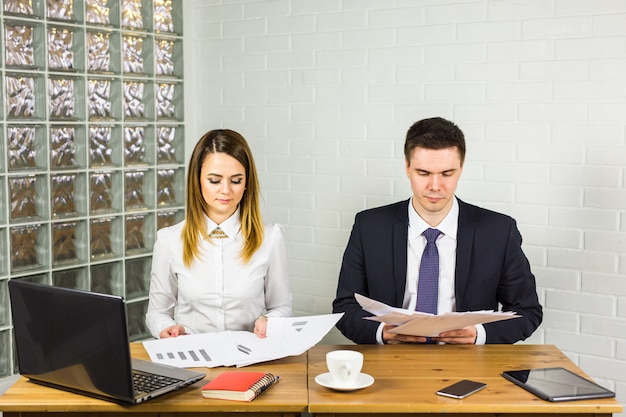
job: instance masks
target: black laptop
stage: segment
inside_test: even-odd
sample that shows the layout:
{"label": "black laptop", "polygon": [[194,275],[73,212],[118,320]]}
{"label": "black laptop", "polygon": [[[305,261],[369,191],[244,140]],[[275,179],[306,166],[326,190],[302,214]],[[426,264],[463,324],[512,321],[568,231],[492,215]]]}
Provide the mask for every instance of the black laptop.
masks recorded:
{"label": "black laptop", "polygon": [[126,309],[123,297],[39,284],[20,279],[13,279],[8,282],[19,371],[24,376],[35,382],[57,388],[113,401],[136,404],[189,385],[204,378],[206,374],[186,369],[182,369],[131,358],[127,327]]}

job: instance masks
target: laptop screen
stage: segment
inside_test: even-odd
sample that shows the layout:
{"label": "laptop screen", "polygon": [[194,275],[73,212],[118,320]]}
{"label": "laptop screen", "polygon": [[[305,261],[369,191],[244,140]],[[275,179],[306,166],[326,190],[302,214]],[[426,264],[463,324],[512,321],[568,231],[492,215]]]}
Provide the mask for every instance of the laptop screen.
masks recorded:
{"label": "laptop screen", "polygon": [[101,396],[128,399],[133,397],[130,355],[124,303],[121,297],[68,289],[33,283],[18,279],[9,280],[9,288],[19,370],[21,374],[36,381],[72,390],[85,391]]}

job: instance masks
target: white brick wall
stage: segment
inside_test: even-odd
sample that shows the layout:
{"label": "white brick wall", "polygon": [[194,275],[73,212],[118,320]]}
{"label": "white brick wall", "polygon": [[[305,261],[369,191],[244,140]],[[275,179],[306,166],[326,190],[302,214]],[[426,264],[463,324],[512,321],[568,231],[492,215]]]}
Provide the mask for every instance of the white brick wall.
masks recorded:
{"label": "white brick wall", "polygon": [[[545,314],[544,323],[528,342],[556,344],[596,380],[617,391],[619,401],[626,401],[626,84],[626,2],[622,0],[440,0],[185,0],[185,93],[187,156],[200,135],[211,128],[228,127],[240,131],[251,143],[261,172],[265,219],[285,225],[296,314],[330,313],[340,262],[356,211],[406,198],[411,194],[403,169],[402,144],[406,130],[415,120],[439,115],[457,122],[467,135],[468,155],[458,194],[462,199],[515,216],[524,237],[524,247],[536,274]],[[344,339],[335,331],[325,340],[343,343]]]}

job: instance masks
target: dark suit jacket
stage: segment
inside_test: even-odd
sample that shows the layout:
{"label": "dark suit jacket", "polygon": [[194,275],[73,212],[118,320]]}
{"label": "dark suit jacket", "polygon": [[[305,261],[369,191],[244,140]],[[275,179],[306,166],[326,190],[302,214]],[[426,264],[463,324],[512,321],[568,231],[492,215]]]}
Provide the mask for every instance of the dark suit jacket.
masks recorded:
{"label": "dark suit jacket", "polygon": [[[455,280],[456,311],[498,310],[500,302],[503,311],[513,311],[523,317],[485,324],[486,343],[513,343],[525,339],[535,331],[542,321],[542,308],[538,301],[534,276],[531,272],[529,263],[521,248],[522,239],[514,219],[508,216],[459,201]],[[406,281],[408,224],[408,200],[364,211],[357,214],[344,255],[339,277],[336,298],[333,303],[333,312],[346,312],[336,326],[344,335],[356,343],[376,343],[376,330],[380,323],[362,319],[372,315],[361,308],[354,298],[355,292],[394,307],[402,307]]]}

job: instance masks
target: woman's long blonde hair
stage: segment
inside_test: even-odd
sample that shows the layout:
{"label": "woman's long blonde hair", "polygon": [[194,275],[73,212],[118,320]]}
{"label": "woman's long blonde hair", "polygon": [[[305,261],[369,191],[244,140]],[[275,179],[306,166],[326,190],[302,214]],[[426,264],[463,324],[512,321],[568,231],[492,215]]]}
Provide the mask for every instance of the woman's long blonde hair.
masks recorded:
{"label": "woman's long blonde hair", "polygon": [[242,260],[247,263],[262,244],[264,233],[263,223],[260,210],[259,199],[260,190],[256,168],[251,151],[244,137],[235,131],[226,129],[216,129],[205,133],[195,146],[189,162],[189,167],[186,188],[186,217],[182,232],[183,248],[183,261],[186,266],[190,266],[199,255],[199,247],[200,239],[209,239],[204,217],[208,212],[208,206],[202,194],[200,180],[200,176],[203,162],[208,155],[214,153],[224,153],[236,159],[245,169],[246,188],[240,203],[240,211],[241,231],[244,243],[241,253]]}

